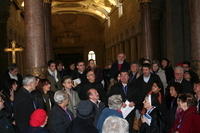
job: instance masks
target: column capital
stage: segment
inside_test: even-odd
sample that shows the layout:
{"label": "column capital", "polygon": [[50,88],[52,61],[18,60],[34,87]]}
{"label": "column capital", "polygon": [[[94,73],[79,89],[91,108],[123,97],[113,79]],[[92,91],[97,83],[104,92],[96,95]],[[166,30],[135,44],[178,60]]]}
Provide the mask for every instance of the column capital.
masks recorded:
{"label": "column capital", "polygon": [[141,3],[151,3],[153,1],[151,0],[137,0]]}

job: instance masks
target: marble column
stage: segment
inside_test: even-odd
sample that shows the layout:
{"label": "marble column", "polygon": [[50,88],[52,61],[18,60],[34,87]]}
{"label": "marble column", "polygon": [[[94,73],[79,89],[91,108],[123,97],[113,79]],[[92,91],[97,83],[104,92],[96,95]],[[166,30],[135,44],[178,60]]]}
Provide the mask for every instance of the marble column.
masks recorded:
{"label": "marble column", "polygon": [[45,42],[46,58],[46,62],[47,62],[52,59],[54,59],[53,51],[53,47],[51,41],[52,43],[51,36],[51,0],[44,0],[43,7],[44,5],[44,28]]}
{"label": "marble column", "polygon": [[25,41],[26,39],[25,46],[25,58],[24,56],[25,72],[27,74],[31,74],[37,76],[44,77],[46,60],[44,40],[44,24],[43,5],[43,1],[41,0],[25,0]]}
{"label": "marble column", "polygon": [[193,65],[195,69],[199,76],[200,74],[200,15],[199,11],[200,7],[200,1],[198,0],[187,0],[189,1],[190,11],[190,16],[191,32],[191,56],[193,64]]}
{"label": "marble column", "polygon": [[141,5],[140,4],[141,8],[141,12],[142,24],[142,38],[143,42],[142,43],[143,47],[142,52],[144,53],[143,55],[145,58],[152,59],[153,54],[152,41],[151,20],[151,0],[139,0]]}

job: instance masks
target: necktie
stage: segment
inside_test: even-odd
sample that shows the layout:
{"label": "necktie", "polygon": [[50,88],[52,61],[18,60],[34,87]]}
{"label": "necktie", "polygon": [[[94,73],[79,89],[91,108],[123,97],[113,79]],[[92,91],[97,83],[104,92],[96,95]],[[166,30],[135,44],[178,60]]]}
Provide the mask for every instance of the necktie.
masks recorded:
{"label": "necktie", "polygon": [[123,89],[126,96],[127,94],[127,86],[123,86]]}

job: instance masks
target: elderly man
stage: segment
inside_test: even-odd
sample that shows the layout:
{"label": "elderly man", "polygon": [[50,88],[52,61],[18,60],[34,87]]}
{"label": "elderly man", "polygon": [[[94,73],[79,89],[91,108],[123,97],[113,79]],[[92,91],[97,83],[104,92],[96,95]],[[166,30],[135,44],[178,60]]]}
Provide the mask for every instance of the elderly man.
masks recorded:
{"label": "elderly man", "polygon": [[120,112],[123,103],[121,95],[114,95],[110,97],[109,96],[108,103],[109,108],[105,108],[102,112],[97,123],[97,128],[99,131],[99,133],[102,133],[102,130],[103,124],[107,117],[108,118],[110,116],[116,116],[122,118],[123,118],[121,111]]}
{"label": "elderly man", "polygon": [[129,63],[127,61],[126,63],[126,59],[125,61],[126,57],[124,53],[119,53],[117,56],[117,61],[113,63],[110,71],[111,79],[116,79],[118,75],[119,72],[124,71],[129,71],[130,67]]}
{"label": "elderly man", "polygon": [[59,90],[58,92],[57,90],[54,96],[54,99],[56,103],[53,107],[51,113],[49,114],[48,125],[48,126],[50,133],[66,133],[69,127],[69,126],[73,119],[73,115],[71,111],[69,111],[67,107],[69,103],[69,97],[66,91],[62,90]]}
{"label": "elderly man", "polygon": [[37,107],[37,106],[34,101],[31,93],[34,89],[35,90],[36,85],[36,81],[35,77],[30,75],[31,76],[28,76],[24,77],[23,82],[23,87],[19,89],[19,90],[16,94],[14,101],[14,117],[16,122],[16,126],[19,128],[20,132],[21,133],[26,133],[29,125],[29,118],[31,114]]}
{"label": "elderly man", "polygon": [[103,125],[103,128],[102,133],[129,133],[129,123],[124,119],[114,116],[109,116],[105,121]]}
{"label": "elderly man", "polygon": [[94,125],[96,125],[99,117],[102,111],[105,107],[105,104],[99,100],[99,94],[96,89],[90,88],[92,89],[89,89],[87,93],[88,97],[88,100],[94,105],[95,109],[95,116]]}
{"label": "elderly man", "polygon": [[137,62],[132,62],[130,66],[130,71],[129,75],[130,79],[129,77],[129,82],[133,82],[131,83],[135,82],[136,79],[140,76],[139,65]]}
{"label": "elderly man", "polygon": [[182,87],[181,93],[194,93],[193,90],[193,86],[191,82],[187,81],[183,78],[184,76],[184,71],[183,67],[179,66],[178,66],[174,68],[174,75],[175,79],[173,79],[173,80],[169,82],[169,85],[173,84],[174,82],[182,84],[181,85],[181,89]]}

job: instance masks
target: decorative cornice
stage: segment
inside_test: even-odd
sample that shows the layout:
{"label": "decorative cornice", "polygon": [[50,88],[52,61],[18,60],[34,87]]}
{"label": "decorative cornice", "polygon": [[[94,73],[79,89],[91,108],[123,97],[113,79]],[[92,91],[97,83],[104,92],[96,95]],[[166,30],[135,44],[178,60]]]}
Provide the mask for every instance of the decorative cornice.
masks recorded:
{"label": "decorative cornice", "polygon": [[153,1],[151,0],[139,0],[140,3],[151,3]]}
{"label": "decorative cornice", "polygon": [[33,67],[35,68],[31,68],[25,69],[25,74],[30,74],[34,76],[40,77],[41,78],[45,78],[46,77],[45,73],[46,75],[46,68],[44,67],[37,67],[39,68]]}

